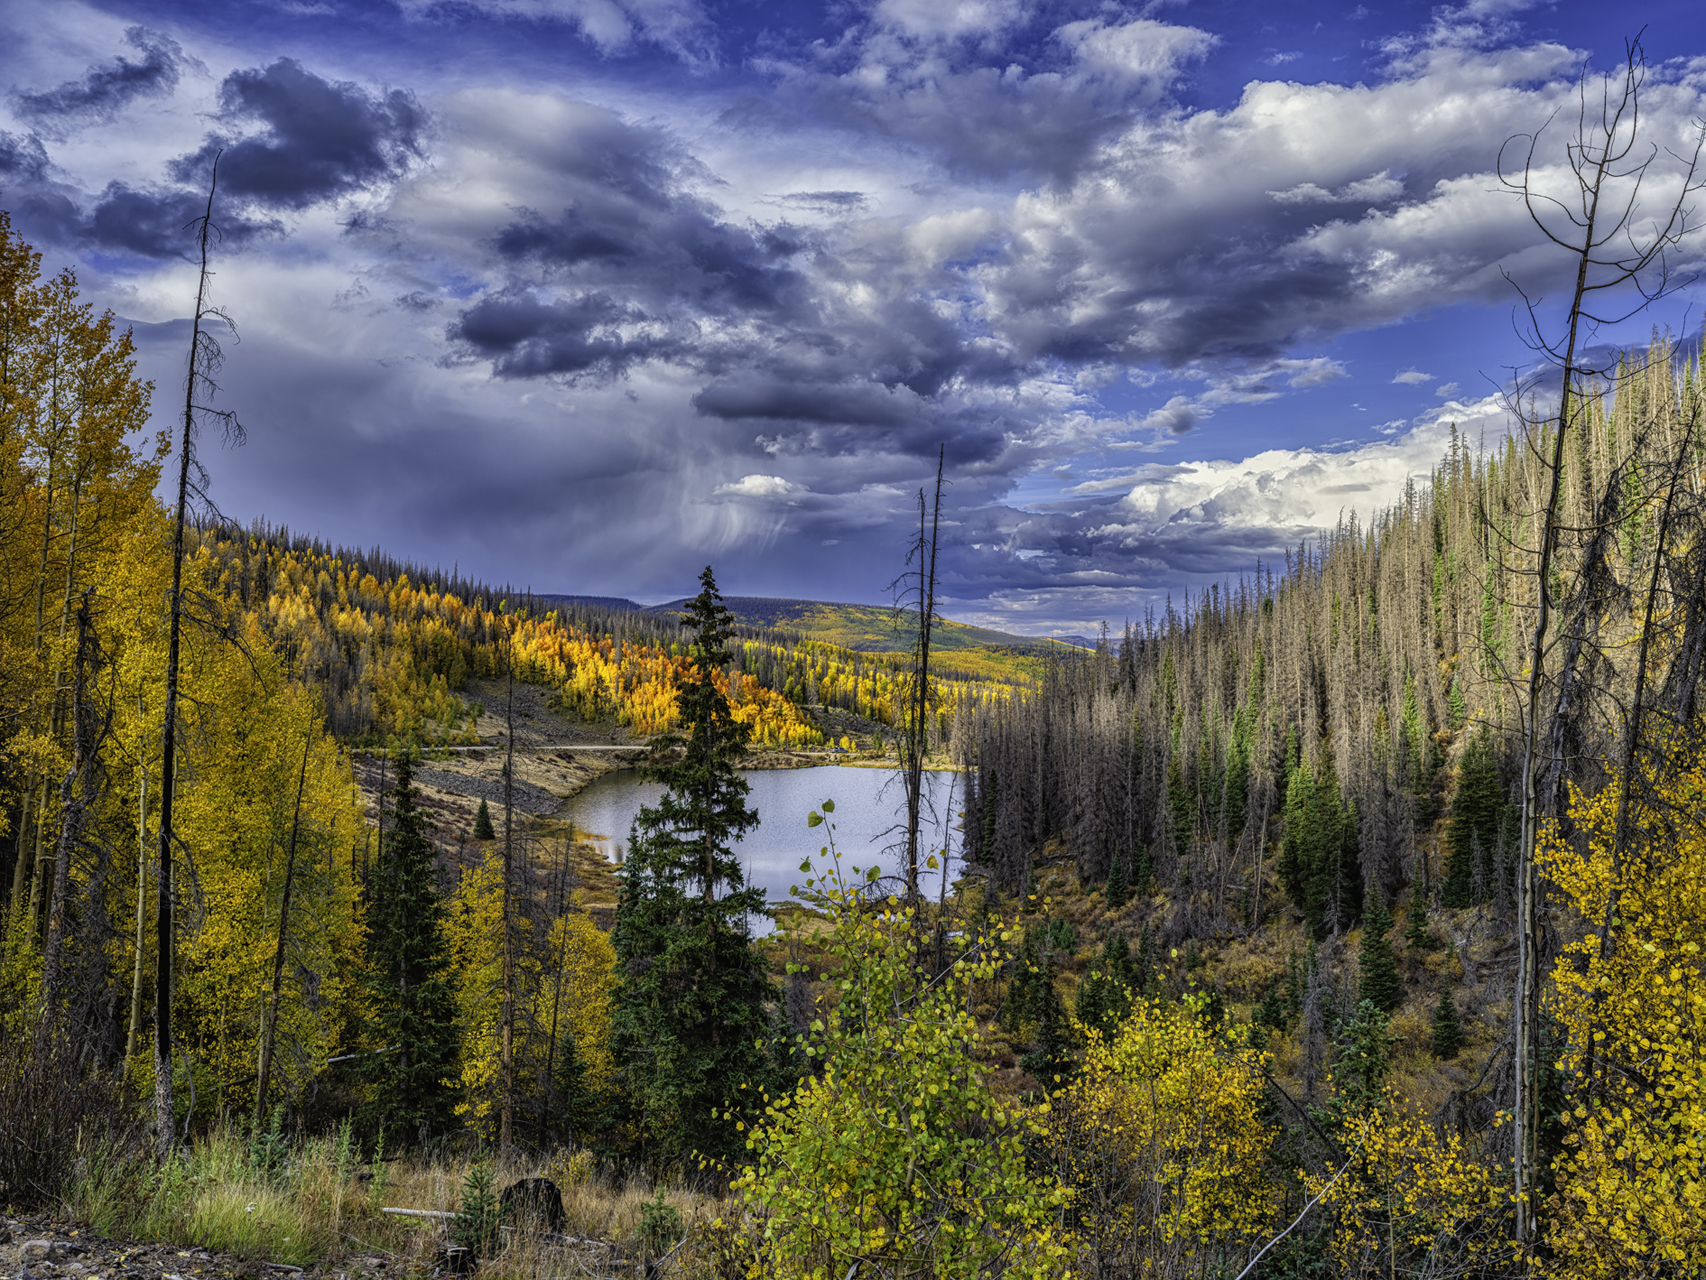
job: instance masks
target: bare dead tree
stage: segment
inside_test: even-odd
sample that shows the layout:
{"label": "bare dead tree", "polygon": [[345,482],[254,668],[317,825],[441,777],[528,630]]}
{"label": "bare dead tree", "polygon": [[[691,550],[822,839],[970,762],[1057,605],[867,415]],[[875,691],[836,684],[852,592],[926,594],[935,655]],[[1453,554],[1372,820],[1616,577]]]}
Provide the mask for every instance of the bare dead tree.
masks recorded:
{"label": "bare dead tree", "polygon": [[228,443],[240,443],[244,433],[233,412],[213,409],[209,403],[218,389],[215,377],[223,363],[223,352],[208,323],[217,320],[236,332],[228,315],[208,303],[210,241],[217,232],[212,220],[219,154],[212,165],[205,211],[195,222],[199,252],[198,288],[187,366],[176,493],[166,683],[161,746],[161,805],[158,840],[159,856],[156,892],[155,1089],[157,1150],[162,1159],[170,1155],[176,1137],[173,1098],[172,970],[174,914],[173,863],[178,698],[183,610],[183,569],[186,523],[190,501],[204,496],[208,476],[195,457],[195,444],[203,422],[219,422]]}
{"label": "bare dead tree", "polygon": [[[1546,496],[1540,511],[1540,537],[1534,573],[1536,604],[1523,709],[1522,819],[1517,874],[1518,974],[1514,1001],[1516,1092],[1513,1160],[1517,1242],[1526,1249],[1535,1239],[1537,1135],[1539,1120],[1540,925],[1535,850],[1540,808],[1540,780],[1552,725],[1542,721],[1548,683],[1547,660],[1555,647],[1551,632],[1565,442],[1589,380],[1605,373],[1582,360],[1586,338],[1601,327],[1624,320],[1681,285],[1670,270],[1670,255],[1694,225],[1689,198],[1701,186],[1697,176],[1704,132],[1697,132],[1691,153],[1671,155],[1681,167],[1681,191],[1654,218],[1642,204],[1642,189],[1660,152],[1641,135],[1640,100],[1647,70],[1640,39],[1629,42],[1621,73],[1580,79],[1578,125],[1564,152],[1575,186],[1564,198],[1546,191],[1540,165],[1544,129],[1511,139],[1499,160],[1501,180],[1523,200],[1527,213],[1546,240],[1573,256],[1574,282],[1561,336],[1549,334],[1534,299],[1526,295],[1528,341],[1559,382],[1557,416],[1523,415],[1527,447],[1542,464]],[[1549,678],[1553,687],[1567,686],[1573,673],[1564,669]],[[1505,156],[1515,149],[1521,164],[1507,167]]]}
{"label": "bare dead tree", "polygon": [[919,532],[906,560],[914,569],[892,584],[900,588],[902,600],[915,596],[919,619],[914,648],[915,660],[907,700],[901,746],[906,809],[905,870],[908,903],[916,904],[920,898],[918,877],[923,765],[929,742],[928,723],[931,689],[929,669],[933,625],[941,494],[944,482],[945,446],[940,451],[933,503],[927,503],[924,490],[918,491]]}

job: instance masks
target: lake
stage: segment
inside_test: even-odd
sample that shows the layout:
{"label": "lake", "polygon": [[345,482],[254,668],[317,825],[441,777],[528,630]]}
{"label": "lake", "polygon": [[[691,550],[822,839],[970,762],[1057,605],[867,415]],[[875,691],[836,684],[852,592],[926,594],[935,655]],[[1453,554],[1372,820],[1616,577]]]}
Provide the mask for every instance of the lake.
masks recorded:
{"label": "lake", "polygon": [[[798,866],[806,856],[821,862],[817,852],[827,843],[825,827],[809,828],[806,816],[827,798],[835,802],[834,835],[844,871],[877,863],[887,871],[899,871],[903,849],[904,790],[897,770],[825,766],[799,769],[744,771],[751,790],[747,804],[758,812],[761,821],[734,849],[745,865],[748,883],[765,889],[772,903],[789,899],[791,887],[805,880]],[[638,770],[623,770],[598,777],[568,802],[577,833],[597,844],[612,861],[620,862],[625,855],[630,826],[640,806],[655,804],[663,791],[661,785],[642,781]],[[926,771],[921,847],[939,852],[947,844],[958,855],[959,831],[950,829],[964,803],[959,774]],[[921,891],[933,898],[939,893],[941,872],[921,869]],[[754,921],[756,933],[769,932],[769,921]]]}

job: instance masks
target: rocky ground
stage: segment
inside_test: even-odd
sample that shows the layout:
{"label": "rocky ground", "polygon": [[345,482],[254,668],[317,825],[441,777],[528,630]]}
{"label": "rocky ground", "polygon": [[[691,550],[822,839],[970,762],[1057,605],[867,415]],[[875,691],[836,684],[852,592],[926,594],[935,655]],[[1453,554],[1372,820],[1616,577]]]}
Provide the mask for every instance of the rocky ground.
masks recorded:
{"label": "rocky ground", "polygon": [[393,1258],[356,1252],[306,1268],[247,1260],[227,1254],[178,1245],[152,1245],[107,1240],[65,1222],[40,1217],[0,1218],[0,1276],[8,1280],[293,1280],[296,1276],[317,1280],[367,1280],[423,1274],[418,1267],[408,1266]]}

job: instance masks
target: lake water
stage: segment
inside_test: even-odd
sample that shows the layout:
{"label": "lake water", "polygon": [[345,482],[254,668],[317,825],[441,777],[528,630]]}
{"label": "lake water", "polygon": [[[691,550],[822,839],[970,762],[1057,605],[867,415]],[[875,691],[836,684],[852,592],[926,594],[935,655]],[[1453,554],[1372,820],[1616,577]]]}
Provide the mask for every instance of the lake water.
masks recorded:
{"label": "lake water", "polygon": [[[834,836],[844,871],[877,863],[887,871],[899,871],[903,849],[904,790],[897,770],[828,766],[797,769],[744,772],[751,789],[747,802],[761,820],[734,849],[745,865],[748,883],[765,889],[772,904],[789,898],[791,887],[805,880],[798,867],[805,857],[820,862],[819,851],[827,842],[825,827],[809,828],[806,816],[826,799],[834,800]],[[598,844],[613,862],[625,857],[629,828],[640,806],[655,804],[663,791],[661,785],[641,781],[639,771],[623,770],[598,777],[568,803],[578,833]],[[924,773],[925,799],[921,847],[939,852],[946,845],[958,852],[957,814],[964,804],[959,776],[948,772]],[[921,869],[921,891],[934,898],[940,890],[940,872]],[[757,932],[768,932],[769,921],[754,921]]]}

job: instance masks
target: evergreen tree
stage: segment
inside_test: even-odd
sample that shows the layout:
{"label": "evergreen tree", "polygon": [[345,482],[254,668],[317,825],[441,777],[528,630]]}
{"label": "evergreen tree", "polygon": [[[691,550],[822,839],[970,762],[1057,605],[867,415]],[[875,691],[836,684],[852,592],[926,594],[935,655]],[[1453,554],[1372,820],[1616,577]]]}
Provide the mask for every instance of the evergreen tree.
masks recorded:
{"label": "evergreen tree", "polygon": [[1123,847],[1116,847],[1107,878],[1105,889],[1105,900],[1108,908],[1116,910],[1124,907],[1131,897],[1131,889],[1128,870],[1129,854]]}
{"label": "evergreen tree", "polygon": [[1152,852],[1148,844],[1140,843],[1137,847],[1133,858],[1130,882],[1134,892],[1138,894],[1148,894],[1152,888],[1154,877],[1154,861]]}
{"label": "evergreen tree", "polygon": [[1099,962],[1080,985],[1076,998],[1075,1011],[1080,1022],[1110,1036],[1131,1010],[1131,962],[1129,948],[1122,933],[1116,930],[1105,942]]}
{"label": "evergreen tree", "polygon": [[1055,960],[1052,954],[1046,956],[1036,978],[1034,989],[1035,1019],[1036,1026],[1030,1051],[1022,1057],[1020,1065],[1039,1081],[1045,1092],[1051,1093],[1069,1083],[1076,1069],[1071,1054],[1071,1037],[1064,1004],[1055,985]]}
{"label": "evergreen tree", "polygon": [[1343,804],[1331,755],[1326,754],[1319,777],[1302,761],[1292,769],[1287,785],[1284,809],[1284,831],[1279,869],[1282,883],[1318,938],[1350,928],[1360,909],[1362,875],[1358,852],[1356,810]]}
{"label": "evergreen tree", "polygon": [[1145,995],[1155,995],[1159,986],[1154,946],[1150,926],[1146,921],[1141,931],[1132,984],[1134,990]]}
{"label": "evergreen tree", "polygon": [[449,953],[444,934],[444,907],[436,884],[436,849],[429,835],[433,825],[418,804],[419,792],[412,783],[412,763],[405,753],[396,759],[396,783],[385,795],[391,810],[374,883],[381,887],[369,912],[368,966],[371,1012],[367,1038],[374,1051],[358,1058],[359,1074],[372,1087],[368,1118],[392,1133],[410,1134],[422,1142],[447,1126],[451,1118],[452,1091],[445,1081],[455,1074],[459,1040],[453,990],[446,974]]}
{"label": "evergreen tree", "polygon": [[1012,974],[1000,1016],[1000,1024],[1004,1030],[1014,1033],[1033,1020],[1036,1013],[1036,1001],[1043,962],[1043,955],[1034,929],[1027,926],[1022,937],[1019,949],[1012,963]]}
{"label": "evergreen tree", "polygon": [[1473,904],[1478,871],[1483,884],[1491,884],[1494,856],[1501,834],[1502,821],[1508,800],[1501,778],[1498,756],[1489,735],[1484,732],[1473,738],[1462,759],[1446,837],[1450,850],[1446,880],[1440,897],[1443,905],[1457,909]]}
{"label": "evergreen tree", "polygon": [[1388,935],[1394,921],[1377,893],[1373,904],[1365,915],[1359,964],[1359,1000],[1370,1003],[1384,1013],[1391,1013],[1402,1001],[1403,992],[1398,976],[1396,962]]}
{"label": "evergreen tree", "polygon": [[1463,1028],[1454,1001],[1450,977],[1447,973],[1441,985],[1441,995],[1434,1014],[1432,1025],[1432,1049],[1435,1056],[1442,1060],[1449,1060],[1455,1057],[1462,1047],[1464,1040]]}
{"label": "evergreen tree", "polygon": [[495,833],[486,799],[481,798],[473,829],[473,838],[477,840],[495,840]]}
{"label": "evergreen tree", "polygon": [[681,731],[658,740],[648,772],[666,788],[656,807],[642,808],[635,821],[630,854],[624,868],[613,937],[620,975],[613,1018],[615,1047],[644,1136],[664,1156],[732,1157],[744,1143],[732,1120],[714,1117],[713,1109],[756,1105],[773,1063],[760,1044],[770,1029],[765,1004],[775,996],[762,958],[753,948],[748,919],[764,909],[764,890],[748,887],[732,845],[759,820],[744,802],[750,788],[740,774],[749,730],[733,714],[718,681],[729,664],[733,623],[708,566],[683,619],[692,666],[678,694]]}
{"label": "evergreen tree", "polygon": [[1381,1083],[1388,1069],[1390,1049],[1396,1039],[1390,1034],[1388,1016],[1370,1001],[1361,999],[1351,1016],[1340,1024],[1335,1040],[1337,1051],[1333,1077],[1339,1100],[1353,1110],[1367,1109],[1378,1102]]}
{"label": "evergreen tree", "polygon": [[1429,931],[1425,898],[1419,883],[1412,888],[1406,915],[1405,941],[1408,948],[1415,951],[1431,949],[1434,942]]}

